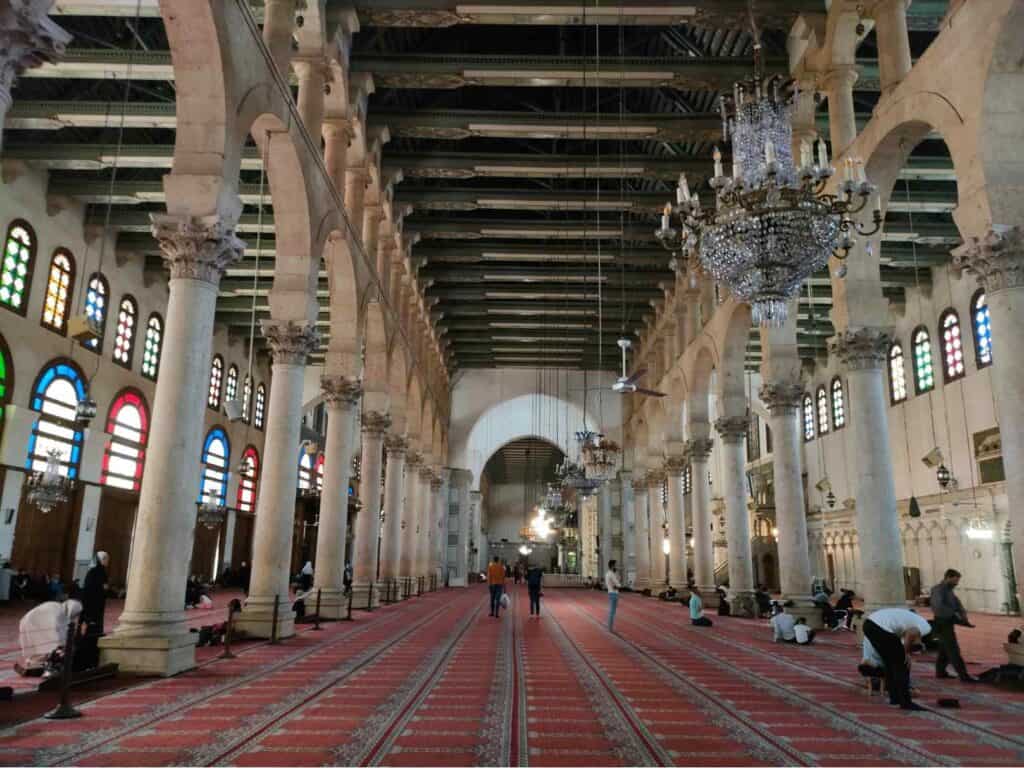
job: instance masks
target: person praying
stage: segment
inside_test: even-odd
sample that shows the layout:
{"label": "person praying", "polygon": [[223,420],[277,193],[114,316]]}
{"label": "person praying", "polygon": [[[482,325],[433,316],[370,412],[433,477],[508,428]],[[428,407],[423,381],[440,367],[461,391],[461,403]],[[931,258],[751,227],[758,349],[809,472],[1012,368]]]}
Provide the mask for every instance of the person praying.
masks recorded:
{"label": "person praying", "polygon": [[92,564],[86,575],[81,595],[82,607],[81,619],[88,625],[90,634],[99,636],[104,634],[104,618],[108,578],[107,567],[109,563],[109,555],[104,551],[97,551],[93,559]]}
{"label": "person praying", "polygon": [[878,658],[881,662],[891,705],[898,706],[907,711],[919,711],[923,708],[912,702],[910,688],[911,649],[933,630],[931,624],[917,614],[905,608],[882,608],[868,615],[863,625],[865,658]]}

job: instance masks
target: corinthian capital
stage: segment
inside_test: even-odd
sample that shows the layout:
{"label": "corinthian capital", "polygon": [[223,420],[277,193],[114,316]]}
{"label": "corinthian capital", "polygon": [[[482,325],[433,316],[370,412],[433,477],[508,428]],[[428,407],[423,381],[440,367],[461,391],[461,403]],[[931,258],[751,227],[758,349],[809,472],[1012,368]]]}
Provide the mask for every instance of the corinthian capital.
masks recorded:
{"label": "corinthian capital", "polygon": [[1024,226],[994,229],[982,238],[973,237],[952,252],[954,268],[966,271],[975,276],[982,287],[990,294],[1006,289],[1024,286]]}
{"label": "corinthian capital", "polygon": [[426,466],[422,466],[419,472],[419,476],[421,481],[425,483],[431,483],[434,477],[434,472],[430,467]]}
{"label": "corinthian capital", "polygon": [[48,13],[53,4],[53,0],[8,0],[0,5],[0,98],[9,99],[9,91],[16,77],[26,70],[57,59],[64,53],[66,44],[71,41],[71,35],[49,18]]}
{"label": "corinthian capital", "polygon": [[358,403],[362,393],[362,385],[358,379],[341,376],[322,376],[321,381],[321,388],[324,393],[324,399],[328,406],[347,408],[353,407]]}
{"label": "corinthian capital", "polygon": [[736,442],[746,438],[750,421],[745,415],[739,417],[722,417],[716,420],[714,424],[715,428],[725,443]]}
{"label": "corinthian capital", "polygon": [[666,476],[665,472],[659,469],[651,469],[646,472],[645,476],[645,480],[648,487],[653,486],[659,486],[664,483]]}
{"label": "corinthian capital", "polygon": [[688,457],[684,454],[666,456],[664,461],[663,468],[665,472],[670,476],[680,476],[684,473],[689,461]]}
{"label": "corinthian capital", "polygon": [[414,450],[408,450],[406,456],[406,470],[410,473],[420,466],[423,462],[422,454]]}
{"label": "corinthian capital", "polygon": [[777,410],[795,409],[800,406],[803,393],[803,388],[799,382],[771,382],[763,384],[759,392],[759,397],[771,413]]}
{"label": "corinthian capital", "polygon": [[647,494],[647,484],[645,478],[636,478],[631,481],[631,485],[633,490],[635,494]]}
{"label": "corinthian capital", "polygon": [[859,370],[880,369],[886,364],[888,350],[893,338],[883,329],[863,328],[843,332],[832,339],[829,344],[829,352],[843,361],[850,370]]}
{"label": "corinthian capital", "polygon": [[408,447],[408,441],[400,435],[385,435],[384,447],[389,457],[394,456],[404,456]]}
{"label": "corinthian capital", "polygon": [[391,425],[391,419],[387,414],[375,411],[368,411],[363,414],[361,425],[362,432],[370,436],[382,436]]}
{"label": "corinthian capital", "polygon": [[227,267],[242,257],[246,244],[234,235],[234,224],[228,224],[220,216],[196,217],[156,214],[151,214],[151,228],[153,236],[158,242],[171,279],[191,279],[203,281],[217,286]]}
{"label": "corinthian capital", "polygon": [[319,345],[319,336],[314,325],[310,323],[299,323],[289,320],[285,321],[265,320],[261,322],[262,331],[270,346],[274,362],[282,364],[305,365],[309,354]]}
{"label": "corinthian capital", "polygon": [[443,479],[438,476],[433,476],[430,482],[430,487],[432,492],[439,492],[443,485]]}
{"label": "corinthian capital", "polygon": [[713,447],[713,441],[709,438],[693,438],[685,441],[685,451],[691,462],[696,461],[706,461],[710,455]]}

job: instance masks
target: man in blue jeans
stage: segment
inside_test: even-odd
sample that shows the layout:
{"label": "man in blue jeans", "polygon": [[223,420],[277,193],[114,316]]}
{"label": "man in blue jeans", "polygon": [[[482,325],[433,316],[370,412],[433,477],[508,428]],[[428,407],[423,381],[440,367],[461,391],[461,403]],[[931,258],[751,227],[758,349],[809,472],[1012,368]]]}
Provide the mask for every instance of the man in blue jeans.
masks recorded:
{"label": "man in blue jeans", "polygon": [[610,632],[614,632],[614,622],[621,584],[616,572],[617,560],[609,560],[608,569],[605,575],[605,583],[609,601],[608,628]]}

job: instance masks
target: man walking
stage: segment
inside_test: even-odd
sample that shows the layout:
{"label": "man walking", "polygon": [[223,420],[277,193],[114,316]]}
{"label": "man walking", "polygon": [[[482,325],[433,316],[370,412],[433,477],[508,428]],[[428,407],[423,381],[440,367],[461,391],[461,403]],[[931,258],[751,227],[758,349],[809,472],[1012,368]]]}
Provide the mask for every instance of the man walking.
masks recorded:
{"label": "man walking", "polygon": [[609,600],[608,629],[610,632],[614,632],[614,623],[621,584],[616,572],[617,560],[610,560],[608,564],[608,569],[605,575],[605,584]]}
{"label": "man walking", "polygon": [[526,576],[526,581],[528,589],[530,605],[530,616],[536,615],[540,617],[540,601],[543,571],[538,565],[531,565],[527,571]]}
{"label": "man walking", "polygon": [[502,565],[498,556],[494,556],[492,563],[488,567],[487,575],[490,594],[490,616],[498,618],[499,616],[501,600],[504,590],[504,584],[506,576],[506,570]]}
{"label": "man walking", "polygon": [[959,678],[964,682],[977,683],[977,679],[970,675],[962,658],[955,632],[955,624],[961,624],[970,627],[966,611],[954,591],[961,579],[961,573],[951,568],[945,572],[943,580],[932,588],[930,595],[930,606],[933,612],[934,636],[940,649],[936,660],[936,678],[952,678],[947,669],[948,665],[952,664]]}

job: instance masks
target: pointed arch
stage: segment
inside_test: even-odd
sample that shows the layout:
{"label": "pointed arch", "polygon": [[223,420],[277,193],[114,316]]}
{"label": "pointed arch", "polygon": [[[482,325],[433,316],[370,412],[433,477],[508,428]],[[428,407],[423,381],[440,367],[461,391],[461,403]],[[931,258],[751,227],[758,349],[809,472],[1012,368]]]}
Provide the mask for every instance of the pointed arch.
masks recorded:
{"label": "pointed arch", "polygon": [[66,248],[57,248],[52,255],[47,280],[47,287],[40,321],[42,326],[62,336],[67,334],[68,308],[72,301],[76,267],[73,255]]}
{"label": "pointed arch", "polygon": [[0,305],[22,316],[26,314],[33,273],[37,244],[35,232],[29,223],[22,219],[15,219],[8,227],[5,238],[3,255],[0,264]]}
{"label": "pointed arch", "polygon": [[139,490],[143,473],[150,418],[148,405],[143,394],[135,388],[128,387],[120,391],[114,398],[108,411],[105,430],[110,436],[103,456],[101,474],[101,484],[133,491]]}
{"label": "pointed arch", "polygon": [[59,358],[50,362],[40,371],[32,388],[30,407],[40,414],[32,430],[29,442],[26,466],[31,471],[45,471],[49,452],[57,452],[60,471],[69,478],[77,478],[84,439],[84,429],[75,419],[78,402],[86,397],[86,379],[80,367],[70,359]]}
{"label": "pointed arch", "polygon": [[136,300],[129,294],[125,294],[122,298],[118,310],[114,347],[112,355],[114,362],[127,369],[131,369],[135,341],[138,310]]}

